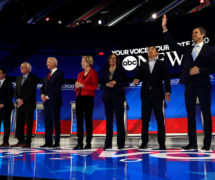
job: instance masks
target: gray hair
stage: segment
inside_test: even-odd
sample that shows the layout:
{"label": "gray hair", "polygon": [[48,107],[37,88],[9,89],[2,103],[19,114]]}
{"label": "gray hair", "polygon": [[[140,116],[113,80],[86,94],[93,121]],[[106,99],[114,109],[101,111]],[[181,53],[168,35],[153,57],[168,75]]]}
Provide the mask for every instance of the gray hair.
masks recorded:
{"label": "gray hair", "polygon": [[88,63],[90,67],[93,66],[94,63],[93,58],[94,57],[87,55],[89,56],[82,56],[82,60],[83,59]]}
{"label": "gray hair", "polygon": [[57,65],[56,66],[58,65],[58,61],[57,58],[53,57],[48,57],[47,61],[48,60],[49,60]]}
{"label": "gray hair", "polygon": [[32,69],[32,65],[31,67],[30,63],[26,62],[23,62],[20,67],[20,69],[22,65],[25,64],[26,64],[26,65],[29,70],[30,73]]}

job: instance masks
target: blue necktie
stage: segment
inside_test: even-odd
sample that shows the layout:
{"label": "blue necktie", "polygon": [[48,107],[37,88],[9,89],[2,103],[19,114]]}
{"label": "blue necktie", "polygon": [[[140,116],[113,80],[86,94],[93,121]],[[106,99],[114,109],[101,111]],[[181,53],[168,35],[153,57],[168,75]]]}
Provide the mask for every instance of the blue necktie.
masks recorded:
{"label": "blue necktie", "polygon": [[196,44],[193,49],[192,53],[193,61],[195,61],[197,57],[197,51],[199,46],[200,45]]}

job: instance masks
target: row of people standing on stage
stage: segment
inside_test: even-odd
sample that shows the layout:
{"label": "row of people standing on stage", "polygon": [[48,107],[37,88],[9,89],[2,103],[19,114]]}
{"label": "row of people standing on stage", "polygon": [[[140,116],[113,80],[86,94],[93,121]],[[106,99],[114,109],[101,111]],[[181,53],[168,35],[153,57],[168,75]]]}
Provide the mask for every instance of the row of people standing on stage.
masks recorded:
{"label": "row of people standing on stage", "polygon": [[[185,84],[185,102],[188,119],[188,130],[189,144],[181,148],[188,150],[197,148],[195,109],[196,99],[198,96],[204,120],[204,131],[205,135],[202,150],[210,150],[212,135],[211,100],[211,87],[209,75],[215,71],[215,49],[203,43],[203,39],[206,34],[205,28],[200,27],[194,28],[192,34],[192,38],[196,46],[184,47],[178,46],[168,32],[167,27],[167,17],[164,15],[162,22],[163,34],[166,41],[172,50],[173,48],[184,55],[184,64],[180,79],[181,83]],[[170,101],[170,97],[171,89],[168,68],[166,63],[157,59],[158,52],[154,46],[148,47],[148,61],[140,66],[133,84],[136,84],[142,81],[141,97],[142,103],[142,142],[139,148],[144,149],[148,147],[148,130],[151,112],[154,110],[158,126],[158,137],[159,149],[166,150],[165,139],[165,130],[163,108],[163,100]],[[104,149],[112,148],[113,124],[113,115],[115,112],[117,124],[117,145],[119,149],[124,148],[125,142],[125,133],[123,116],[125,96],[124,89],[128,84],[126,75],[124,69],[119,65],[119,61],[117,56],[113,54],[108,57],[107,66],[102,70],[102,74],[100,78],[101,83],[101,87],[104,91],[103,101],[105,106],[106,124],[106,132],[107,134],[105,142]],[[96,71],[92,69],[93,61],[92,56],[83,56],[81,64],[84,71],[80,72],[75,84],[76,98],[77,127],[78,143],[73,149],[90,149],[92,137],[92,121],[95,91],[97,88],[99,79]],[[61,96],[61,88],[63,81],[63,73],[57,69],[57,59],[51,56],[47,61],[47,67],[51,71],[44,79],[41,91],[41,98],[44,104],[45,120],[45,144],[41,147],[60,147],[60,107],[62,103]],[[16,83],[15,97],[17,105],[17,130],[16,135],[19,142],[12,147],[31,147],[31,134],[33,122],[33,112],[36,102],[36,91],[37,77],[30,73],[31,67],[29,63],[22,63],[21,68],[22,76],[18,77]],[[0,92],[0,122],[4,121],[5,132],[2,146],[8,146],[9,131],[10,123],[4,119],[9,119],[10,112],[13,108],[12,97],[12,86],[5,78],[5,73],[3,69],[0,69],[0,79],[1,85]],[[85,146],[83,146],[83,124],[85,118],[87,137]],[[27,135],[24,140],[24,123],[27,122]],[[53,125],[55,129],[55,142],[53,145]]]}
{"label": "row of people standing on stage", "polygon": [[[101,80],[101,87],[104,91],[105,112],[107,119],[107,136],[105,144],[105,148],[112,148],[113,120],[113,114],[116,112],[118,137],[118,147],[123,148],[125,144],[124,112],[125,94],[123,88],[128,85],[126,74],[124,70],[119,65],[119,58],[115,55],[110,55],[108,58],[108,65],[104,68]],[[16,82],[15,95],[16,107],[17,111],[16,116],[16,137],[19,141],[10,147],[31,147],[32,130],[33,126],[34,112],[36,105],[36,89],[38,81],[37,76],[31,73],[31,65],[26,62],[21,64],[20,68],[22,75],[17,78]],[[60,147],[60,108],[62,104],[61,89],[64,77],[62,72],[57,69],[57,59],[53,57],[49,57],[47,60],[47,67],[51,72],[44,78],[42,86],[40,90],[44,108],[45,134],[45,144],[40,147]],[[73,149],[83,149],[83,123],[85,118],[87,136],[85,149],[91,148],[92,133],[93,131],[92,121],[94,102],[95,90],[97,89],[99,80],[97,72],[90,67],[93,65],[93,60],[92,56],[82,56],[81,66],[85,70],[78,74],[77,82],[75,83],[76,99],[77,130],[78,140],[78,145]],[[4,69],[0,69],[0,84],[1,82],[0,91],[0,122],[3,121],[4,125],[4,137],[3,142],[0,146],[5,147],[9,146],[10,122],[10,118],[11,112],[14,107],[12,100],[14,95],[13,85],[6,78],[6,73]],[[53,143],[53,126],[55,130],[55,143]],[[24,136],[25,128],[25,123],[27,124],[26,137]]]}
{"label": "row of people standing on stage", "polygon": [[[124,148],[125,142],[124,112],[124,104],[125,98],[124,87],[128,86],[128,82],[127,77],[125,72],[120,65],[119,60],[117,56],[112,53],[108,58],[107,65],[102,70],[102,74],[100,78],[101,88],[104,92],[103,98],[105,110],[106,120],[106,138],[104,147],[105,149],[112,148],[113,124],[113,117],[115,112],[116,117],[117,127],[117,145],[119,149]],[[77,93],[76,106],[77,128],[78,144],[73,148],[77,150],[82,149],[91,149],[92,131],[92,120],[94,100],[95,91],[98,85],[98,73],[90,67],[93,65],[93,60],[91,56],[83,56],[81,64],[84,70],[78,76],[77,81],[75,84],[75,90]],[[84,118],[85,116],[86,130],[86,144],[83,148],[83,135],[84,133],[83,128],[83,124]]]}
{"label": "row of people standing on stage", "polygon": [[[166,149],[165,140],[165,132],[163,108],[163,101],[165,97],[168,103],[170,100],[170,96],[171,90],[169,73],[167,65],[165,62],[157,59],[158,52],[154,46],[148,47],[148,57],[149,61],[147,63],[143,63],[139,69],[136,78],[133,82],[135,85],[141,81],[142,81],[141,100],[142,98],[142,142],[139,148],[145,149],[149,140],[148,135],[148,130],[151,113],[153,108],[158,124],[158,141],[160,145],[159,149],[164,150]],[[125,145],[125,136],[124,113],[124,107],[125,95],[124,88],[128,86],[128,79],[124,69],[120,66],[119,59],[115,54],[111,54],[108,58],[107,65],[102,69],[102,73],[100,79],[100,87],[104,92],[103,97],[106,119],[106,137],[104,147],[104,149],[108,149],[112,148],[113,126],[113,116],[116,115],[117,131],[117,143],[118,149],[123,149]],[[79,73],[77,81],[75,85],[77,94],[76,106],[77,120],[77,129],[78,143],[74,148],[75,150],[86,149],[91,149],[92,129],[92,113],[93,103],[89,103],[94,96],[94,92],[97,88],[98,82],[98,74],[91,68],[92,64],[92,56],[82,57],[82,64],[83,72]],[[83,120],[85,116],[86,128],[86,144],[84,148],[83,144]]]}
{"label": "row of people standing on stage", "polygon": [[[16,137],[18,141],[16,144],[11,145],[11,147],[22,147],[24,148],[31,147],[32,132],[34,116],[34,111],[36,107],[36,90],[38,82],[37,76],[31,73],[31,64],[25,62],[20,65],[21,76],[17,77],[16,83],[15,94],[12,84],[6,78],[6,73],[4,69],[0,69],[0,80],[1,84],[0,89],[0,125],[3,120],[4,126],[4,132],[3,142],[0,146],[5,147],[9,146],[10,122],[10,117],[12,109],[14,109],[14,105],[12,101],[13,97],[15,97],[16,107]],[[56,57],[49,57],[47,60],[47,67],[51,72],[44,78],[43,83],[41,89],[41,100],[43,101],[44,109],[45,133],[45,143],[42,147],[60,147],[60,108],[62,104],[61,94],[61,90],[63,83],[64,76],[63,72],[59,71],[57,68],[58,63]],[[53,126],[55,130],[55,142],[53,145]],[[25,129],[25,124],[27,125],[26,132],[26,137],[24,133]]]}
{"label": "row of people standing on stage", "polygon": [[[215,48],[207,45],[203,41],[207,31],[202,27],[197,27],[193,29],[192,36],[195,46],[183,47],[179,46],[173,39],[168,32],[167,27],[167,18],[165,14],[162,21],[163,35],[165,40],[172,50],[176,50],[184,56],[184,63],[179,81],[185,85],[185,102],[188,120],[188,134],[189,144],[181,148],[187,150],[194,149],[198,149],[196,131],[196,121],[195,117],[196,105],[197,96],[199,99],[204,121],[204,136],[203,145],[201,149],[205,151],[209,151],[211,147],[212,133],[211,99],[211,85],[209,75],[210,74],[215,72]],[[139,148],[146,149],[148,146],[148,130],[151,113],[153,108],[158,126],[158,141],[160,150],[166,150],[165,139],[165,130],[163,108],[163,102],[165,98],[168,103],[170,100],[171,88],[168,67],[165,62],[157,59],[158,53],[155,47],[152,46],[148,48],[148,61],[142,64],[138,70],[136,77],[132,83],[136,85],[140,81],[142,81],[141,95],[142,105],[142,142]],[[125,96],[123,88],[126,86],[126,76],[121,68],[117,67],[117,56],[113,54],[108,59],[108,66],[102,71],[103,73],[101,79],[101,87],[104,91],[104,96],[103,98],[105,106],[106,123],[106,137],[104,149],[112,148],[113,122],[113,112],[116,116],[117,126],[117,145],[119,149],[123,149],[125,142],[125,133],[123,119],[123,101],[125,100]],[[83,148],[82,144],[78,144],[74,149],[81,149]],[[87,145],[86,148],[91,147]]]}

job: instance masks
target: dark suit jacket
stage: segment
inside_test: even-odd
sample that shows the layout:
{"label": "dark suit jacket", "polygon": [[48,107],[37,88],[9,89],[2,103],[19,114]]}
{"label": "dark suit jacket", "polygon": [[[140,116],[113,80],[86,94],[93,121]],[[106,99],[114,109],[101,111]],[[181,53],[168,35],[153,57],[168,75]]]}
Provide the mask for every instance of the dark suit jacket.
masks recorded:
{"label": "dark suit jacket", "polygon": [[56,104],[62,105],[62,100],[61,91],[63,83],[64,77],[64,73],[58,70],[56,70],[52,75],[48,81],[48,75],[44,78],[42,86],[40,90],[40,93],[45,95],[49,97],[50,99],[46,101],[48,101],[52,103],[58,103]]}
{"label": "dark suit jacket", "polygon": [[14,89],[12,83],[8,80],[6,78],[0,89],[0,104],[4,104],[4,107],[10,109],[11,111],[14,107],[13,101],[12,100],[14,96]]}
{"label": "dark suit jacket", "polygon": [[[164,32],[164,37],[166,41],[172,50],[176,50],[178,53],[183,54],[183,65],[182,72],[180,78],[180,82],[184,84],[186,84],[190,83],[195,86],[200,87],[206,86],[210,86],[210,83],[209,74],[215,72],[215,48],[210,46],[206,44],[204,44],[200,52],[195,61],[193,61],[192,52],[193,48],[192,46],[184,47],[179,46],[173,39],[168,32]],[[190,76],[189,73],[190,69],[195,66],[199,67],[200,71],[200,74]]]}
{"label": "dark suit jacket", "polygon": [[36,106],[36,91],[38,80],[37,76],[31,73],[29,73],[27,78],[25,80],[23,84],[22,85],[22,81],[23,75],[17,77],[16,83],[15,96],[15,100],[20,99],[22,99],[24,102],[23,107],[30,108],[35,108]]}
{"label": "dark suit jacket", "polygon": [[[168,68],[167,64],[163,61],[159,60],[156,60],[152,73],[153,74],[150,73],[148,61],[144,63],[142,63],[138,70],[136,78],[141,80],[142,81],[141,96],[142,99],[147,98],[148,98],[150,94],[152,96],[159,99],[163,99],[164,97],[164,93],[171,92],[171,88],[169,75]],[[164,91],[164,86],[165,84],[165,89]],[[163,83],[164,80],[164,84]]]}
{"label": "dark suit jacket", "polygon": [[100,87],[103,91],[104,89],[103,100],[106,101],[114,100],[118,101],[122,100],[123,101],[125,100],[125,96],[124,89],[127,85],[128,87],[128,82],[127,77],[125,71],[122,67],[117,66],[115,71],[113,75],[113,79],[111,80],[115,80],[117,82],[113,88],[110,88],[106,86],[106,82],[107,84],[110,80],[109,77],[109,65],[108,65],[103,68],[102,73],[100,80]]}

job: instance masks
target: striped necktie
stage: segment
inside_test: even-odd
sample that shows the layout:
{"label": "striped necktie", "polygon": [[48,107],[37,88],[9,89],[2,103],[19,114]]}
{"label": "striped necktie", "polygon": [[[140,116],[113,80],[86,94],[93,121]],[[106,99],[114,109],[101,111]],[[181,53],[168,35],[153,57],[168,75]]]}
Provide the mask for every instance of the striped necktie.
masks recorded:
{"label": "striped necktie", "polygon": [[201,47],[197,44],[196,44],[193,49],[192,53],[193,61],[195,61],[197,57],[198,48]]}
{"label": "striped necktie", "polygon": [[48,75],[48,81],[50,79],[52,71],[50,71]]}

